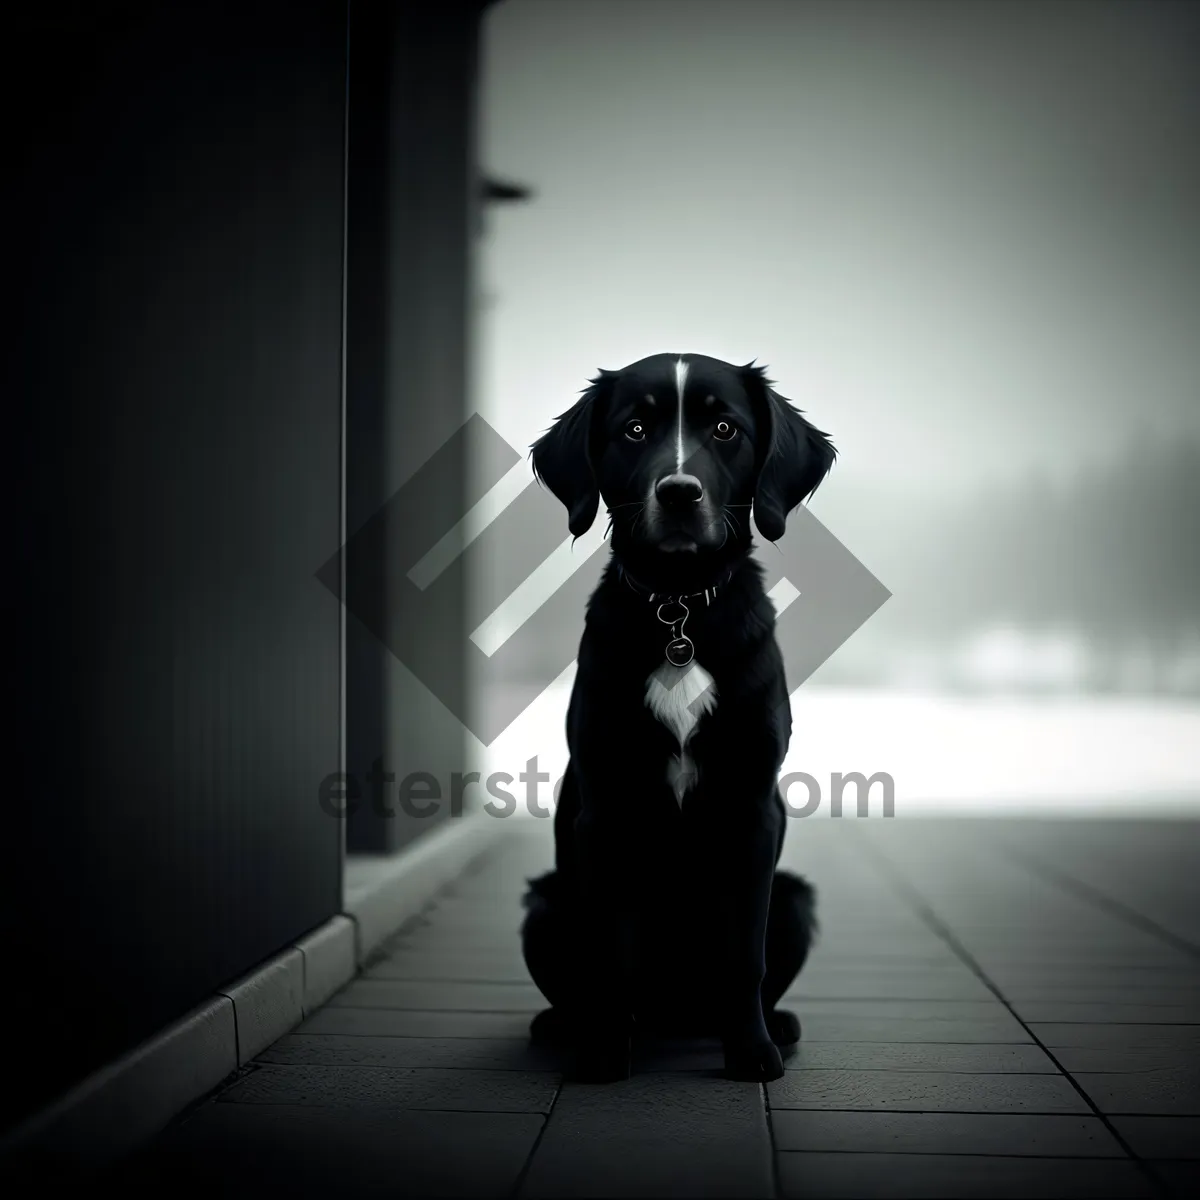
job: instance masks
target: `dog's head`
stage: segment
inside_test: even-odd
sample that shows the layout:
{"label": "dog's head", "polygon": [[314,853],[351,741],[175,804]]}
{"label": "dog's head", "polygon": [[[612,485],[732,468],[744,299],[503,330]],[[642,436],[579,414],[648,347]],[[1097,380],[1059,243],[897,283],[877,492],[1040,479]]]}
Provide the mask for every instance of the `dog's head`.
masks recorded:
{"label": "dog's head", "polygon": [[659,354],[617,371],[601,371],[579,399],[533,446],[534,472],[567,508],[569,531],[578,538],[592,526],[602,498],[611,517],[613,550],[625,562],[651,568],[652,575],[693,563],[689,576],[706,563],[719,564],[745,552],[750,543],[750,512],[764,538],[774,542],[784,534],[788,514],[815,490],[829,470],[837,453],[828,438],[773,389],[761,366],[737,366],[706,356]]}

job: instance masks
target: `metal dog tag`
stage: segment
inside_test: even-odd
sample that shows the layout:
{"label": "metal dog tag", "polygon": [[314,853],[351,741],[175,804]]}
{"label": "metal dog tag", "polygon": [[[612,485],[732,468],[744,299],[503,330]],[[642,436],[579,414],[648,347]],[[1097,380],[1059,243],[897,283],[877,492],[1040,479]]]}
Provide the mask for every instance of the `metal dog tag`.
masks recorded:
{"label": "metal dog tag", "polygon": [[688,665],[694,659],[694,647],[692,641],[685,636],[681,636],[668,643],[666,650],[666,658],[673,666],[682,667]]}

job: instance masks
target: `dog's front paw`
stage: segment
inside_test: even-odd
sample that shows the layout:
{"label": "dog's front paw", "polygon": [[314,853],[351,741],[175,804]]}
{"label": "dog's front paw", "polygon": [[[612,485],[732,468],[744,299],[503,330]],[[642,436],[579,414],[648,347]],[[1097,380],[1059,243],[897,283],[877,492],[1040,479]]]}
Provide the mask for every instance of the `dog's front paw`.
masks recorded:
{"label": "dog's front paw", "polygon": [[790,1011],[776,1009],[766,1015],[765,1021],[771,1040],[778,1046],[793,1046],[801,1040],[801,1026],[797,1017]]}
{"label": "dog's front paw", "polygon": [[782,1055],[773,1041],[745,1044],[725,1045],[725,1074],[728,1079],[751,1082],[768,1082],[781,1078],[784,1073]]}
{"label": "dog's front paw", "polygon": [[576,1047],[570,1077],[574,1082],[597,1083],[609,1083],[629,1078],[631,1073],[631,1041],[629,1033],[587,1039]]}

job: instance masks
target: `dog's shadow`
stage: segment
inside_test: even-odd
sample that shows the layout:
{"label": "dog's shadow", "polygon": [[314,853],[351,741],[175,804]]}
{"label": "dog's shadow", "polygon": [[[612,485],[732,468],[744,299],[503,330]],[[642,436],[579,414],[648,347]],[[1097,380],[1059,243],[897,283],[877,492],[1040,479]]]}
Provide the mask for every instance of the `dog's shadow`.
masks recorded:
{"label": "dog's shadow", "polygon": [[[714,1038],[666,1038],[648,1035],[634,1039],[632,1051],[632,1068],[635,1073],[666,1072],[688,1072],[711,1078],[725,1078],[723,1049],[719,1040]],[[778,1047],[785,1062],[795,1054],[797,1046]]]}
{"label": "dog's shadow", "polygon": [[[631,1048],[631,1070],[634,1075],[654,1073],[687,1073],[715,1079],[725,1079],[723,1050],[719,1039],[703,1037],[668,1037],[643,1033],[634,1035]],[[545,1070],[565,1071],[569,1069],[573,1052],[570,1044],[562,1042],[546,1043],[531,1041],[529,1047]],[[779,1046],[784,1063],[796,1055],[799,1045]]]}

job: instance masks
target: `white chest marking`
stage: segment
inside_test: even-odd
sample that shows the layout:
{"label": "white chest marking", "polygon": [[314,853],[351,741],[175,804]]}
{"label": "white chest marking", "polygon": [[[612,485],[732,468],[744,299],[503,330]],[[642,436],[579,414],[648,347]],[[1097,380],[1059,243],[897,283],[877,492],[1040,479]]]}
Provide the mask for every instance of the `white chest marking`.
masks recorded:
{"label": "white chest marking", "polygon": [[696,660],[684,667],[677,667],[665,660],[646,680],[645,703],[655,718],[674,734],[681,752],[668,763],[668,778],[680,807],[686,793],[694,786],[697,776],[695,764],[687,751],[687,745],[701,716],[714,710],[717,703],[716,683]]}

